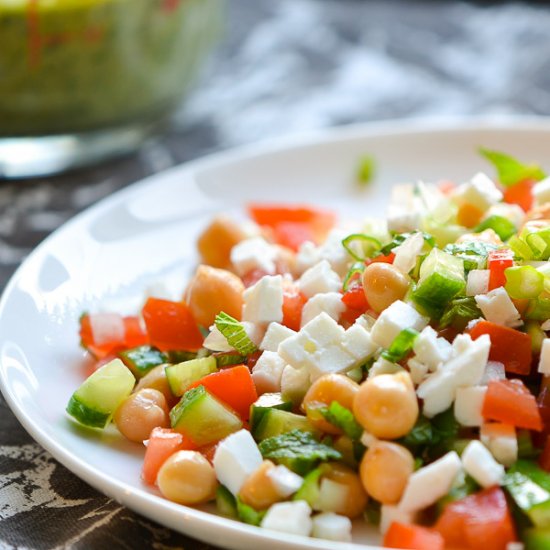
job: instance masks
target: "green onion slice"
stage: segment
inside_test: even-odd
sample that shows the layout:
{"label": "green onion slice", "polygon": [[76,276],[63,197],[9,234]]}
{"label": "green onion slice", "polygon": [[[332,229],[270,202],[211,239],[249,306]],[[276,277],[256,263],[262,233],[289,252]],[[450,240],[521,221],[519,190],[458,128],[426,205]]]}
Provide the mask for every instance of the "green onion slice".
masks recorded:
{"label": "green onion slice", "polygon": [[358,261],[364,261],[377,255],[379,252],[382,246],[379,240],[373,237],[363,234],[351,234],[342,240],[342,245],[353,258]]}
{"label": "green onion slice", "polygon": [[226,339],[229,345],[233,347],[239,354],[246,356],[251,354],[257,351],[257,347],[252,341],[246,332],[244,326],[238,321],[224,312],[220,312],[215,319],[215,326]]}

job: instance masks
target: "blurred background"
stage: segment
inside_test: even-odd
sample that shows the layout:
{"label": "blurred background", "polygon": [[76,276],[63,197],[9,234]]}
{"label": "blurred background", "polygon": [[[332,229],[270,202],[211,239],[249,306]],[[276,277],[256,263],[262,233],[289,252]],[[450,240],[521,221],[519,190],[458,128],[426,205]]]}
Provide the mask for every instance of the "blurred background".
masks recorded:
{"label": "blurred background", "polygon": [[[0,179],[0,290],[31,249],[71,216],[115,191],[149,175],[207,153],[260,140],[284,137],[336,125],[392,119],[528,115],[550,115],[550,7],[543,2],[462,2],[447,0],[232,0],[226,3],[222,34],[188,98],[176,111],[165,130],[130,155],[60,175],[22,180]],[[37,549],[69,547],[82,549],[140,547],[202,549],[209,547],[175,534],[136,515],[95,492],[52,459],[22,430],[0,395],[0,547]],[[0,49],[9,26],[0,16]],[[7,135],[7,119],[0,116],[0,136]]]}

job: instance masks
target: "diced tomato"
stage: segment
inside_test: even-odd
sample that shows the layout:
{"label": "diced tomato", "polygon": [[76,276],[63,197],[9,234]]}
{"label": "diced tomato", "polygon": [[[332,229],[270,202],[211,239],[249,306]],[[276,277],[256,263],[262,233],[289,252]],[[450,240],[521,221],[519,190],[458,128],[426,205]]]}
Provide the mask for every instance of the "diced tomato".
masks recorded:
{"label": "diced tomato", "polygon": [[535,397],[531,394],[522,381],[516,379],[511,380],[494,380],[488,383],[488,388],[483,403],[482,414],[485,419],[490,420],[498,421],[518,427],[537,431],[541,431],[543,427],[542,421]]}
{"label": "diced tomato", "polygon": [[151,344],[162,350],[176,349],[193,351],[201,348],[204,339],[187,305],[183,302],[176,302],[155,298],[149,298],[143,308],[142,313],[147,329]]}
{"label": "diced tomato", "polygon": [[539,458],[538,462],[540,467],[547,472],[550,472],[550,434],[546,438],[546,442],[544,446],[543,451]]}
{"label": "diced tomato", "polygon": [[444,540],[440,533],[432,529],[416,525],[393,522],[385,534],[383,544],[387,548],[392,548],[418,550],[444,550]]}
{"label": "diced tomato", "polygon": [[365,261],[365,265],[369,265],[372,263],[382,262],[385,263],[393,263],[393,262],[395,258],[395,254],[392,252],[388,253],[390,254],[384,255],[381,254],[373,258],[370,258]]}
{"label": "diced tomato", "polygon": [[503,249],[499,250],[496,250],[489,252],[487,264],[489,271],[489,290],[504,286],[506,283],[506,278],[504,273],[505,269],[513,266],[513,252],[509,249]]}
{"label": "diced tomato", "polygon": [[157,475],[159,470],[162,465],[171,455],[180,450],[193,450],[198,448],[191,440],[180,433],[170,429],[156,428],[152,430],[146,449],[142,471],[142,479],[147,483],[153,485],[156,481]]}
{"label": "diced tomato", "polygon": [[294,285],[290,285],[286,284],[283,289],[283,317],[282,324],[291,329],[296,331],[300,330],[301,323],[302,311],[307,299]]}
{"label": "diced tomato", "polygon": [[245,420],[249,419],[250,407],[258,398],[257,392],[249,370],[245,365],[239,365],[232,368],[222,370],[204,377],[192,384],[189,389],[202,385],[213,395],[222,401],[234,410]]}
{"label": "diced tomato", "polygon": [[320,242],[335,224],[336,218],[335,214],[328,210],[299,205],[293,206],[277,204],[250,204],[248,207],[249,214],[259,225],[268,226],[276,230],[278,225],[286,223],[299,224],[308,225],[316,242]]}
{"label": "diced tomato", "polygon": [[148,343],[148,337],[142,326],[139,318],[132,316],[123,318],[121,315],[113,313],[100,313],[98,314],[86,314],[81,317],[80,322],[80,336],[82,345],[97,358],[101,359],[113,354],[117,351],[141,345]]}
{"label": "diced tomato", "polygon": [[519,205],[526,213],[534,207],[534,198],[532,190],[534,185],[536,182],[530,179],[526,179],[504,190],[504,202]]}
{"label": "diced tomato", "polygon": [[474,340],[485,334],[489,335],[491,340],[491,346],[489,356],[490,360],[503,363],[507,372],[522,375],[528,375],[531,370],[532,357],[531,336],[528,334],[484,320],[475,324],[470,333],[472,339]]}
{"label": "diced tomato", "polygon": [[509,510],[504,492],[499,487],[493,487],[474,494],[457,501],[447,504],[434,528],[439,531],[445,540],[445,544],[450,548],[458,548],[472,550],[505,550],[508,544],[517,540],[514,524]]}
{"label": "diced tomato", "polygon": [[217,443],[210,444],[203,446],[198,449],[197,450],[211,463],[213,463],[215,452],[219,443],[220,442],[215,442]]}
{"label": "diced tomato", "polygon": [[241,278],[245,287],[248,288],[256,284],[260,279],[269,274],[265,270],[259,269],[253,269],[244,274]]}
{"label": "diced tomato", "polygon": [[362,285],[358,284],[354,284],[343,294],[342,298],[342,302],[349,308],[365,311],[368,309],[369,305],[366,298],[364,290]]}
{"label": "diced tomato", "polygon": [[276,242],[279,244],[297,252],[299,249],[301,244],[307,241],[316,242],[316,236],[310,224],[297,222],[280,222],[273,227],[273,236]]}

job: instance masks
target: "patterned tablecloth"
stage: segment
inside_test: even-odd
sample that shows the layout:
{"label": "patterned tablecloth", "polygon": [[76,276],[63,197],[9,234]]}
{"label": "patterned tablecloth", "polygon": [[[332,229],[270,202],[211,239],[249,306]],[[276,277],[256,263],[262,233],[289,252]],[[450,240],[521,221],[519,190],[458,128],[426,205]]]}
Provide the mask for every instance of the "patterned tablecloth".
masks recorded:
{"label": "patterned tablecloth", "polygon": [[[206,71],[198,88],[165,136],[130,157],[70,175],[24,182],[0,182],[0,289],[32,248],[67,219],[103,197],[147,175],[221,148],[338,124],[393,118],[473,115],[550,114],[550,9],[541,4],[471,4],[460,2],[404,0],[399,1],[319,0],[230,0],[226,37]],[[139,516],[96,492],[60,465],[23,430],[0,395],[0,548],[43,549],[66,547],[86,549],[121,548],[212,548],[202,543],[183,537]]]}

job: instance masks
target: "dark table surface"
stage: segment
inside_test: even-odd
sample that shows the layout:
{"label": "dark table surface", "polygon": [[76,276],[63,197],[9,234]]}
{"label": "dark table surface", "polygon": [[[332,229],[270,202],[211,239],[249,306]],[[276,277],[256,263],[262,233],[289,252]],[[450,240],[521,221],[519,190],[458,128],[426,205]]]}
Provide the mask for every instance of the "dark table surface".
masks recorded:
{"label": "dark table surface", "polygon": [[[226,37],[204,73],[196,90],[165,135],[143,147],[137,154],[102,165],[66,175],[27,181],[0,182],[0,290],[31,249],[73,215],[106,196],[146,176],[213,151],[245,143],[335,125],[392,118],[488,115],[497,117],[516,114],[547,115],[550,111],[550,8],[540,4],[504,3],[474,4],[441,1],[391,0],[230,0]],[[24,431],[0,395],[0,549],[33,549],[70,548],[92,549],[115,548],[195,549],[211,547],[173,532],[147,520],[95,491],[60,465]]]}

